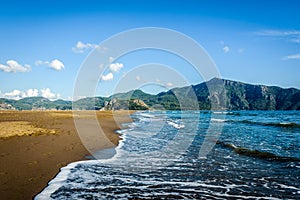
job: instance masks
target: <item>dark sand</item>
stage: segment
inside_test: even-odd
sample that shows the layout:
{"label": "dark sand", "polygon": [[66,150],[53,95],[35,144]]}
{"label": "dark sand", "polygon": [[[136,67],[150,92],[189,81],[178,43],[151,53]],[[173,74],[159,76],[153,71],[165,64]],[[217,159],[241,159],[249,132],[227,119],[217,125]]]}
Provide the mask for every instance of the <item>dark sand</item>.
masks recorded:
{"label": "dark sand", "polygon": [[[44,188],[51,179],[58,173],[60,168],[72,162],[82,160],[86,160],[86,156],[90,155],[83,145],[76,131],[74,124],[73,116],[71,111],[0,111],[0,199],[31,199]],[[105,134],[104,137],[110,140],[104,140],[96,147],[101,149],[114,147],[118,144],[119,136],[115,131],[120,128],[115,121],[111,111],[97,111],[97,118]],[[131,121],[127,111],[114,112],[114,116],[118,116],[118,122],[127,122]],[[86,111],[81,111],[85,114],[81,118],[89,127],[90,113]]]}

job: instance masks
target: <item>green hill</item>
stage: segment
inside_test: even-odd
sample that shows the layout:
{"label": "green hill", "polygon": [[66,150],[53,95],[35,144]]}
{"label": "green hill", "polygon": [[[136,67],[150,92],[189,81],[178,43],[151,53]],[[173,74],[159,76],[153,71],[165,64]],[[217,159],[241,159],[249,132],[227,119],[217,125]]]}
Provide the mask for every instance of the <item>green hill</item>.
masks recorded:
{"label": "green hill", "polygon": [[134,90],[124,93],[115,94],[109,97],[89,97],[72,102],[63,100],[51,101],[42,97],[30,97],[18,100],[0,98],[0,109],[14,109],[21,110],[44,109],[71,110],[73,104],[73,109],[86,110],[98,110],[102,109],[111,110],[128,109],[139,110],[161,108],[168,110],[191,109],[203,109],[207,110],[211,109],[232,110],[300,110],[300,90],[293,88],[286,89],[274,86],[255,85],[223,79],[214,78],[209,81],[194,85],[178,88],[174,88],[168,91],[154,95],[148,94],[140,90]]}

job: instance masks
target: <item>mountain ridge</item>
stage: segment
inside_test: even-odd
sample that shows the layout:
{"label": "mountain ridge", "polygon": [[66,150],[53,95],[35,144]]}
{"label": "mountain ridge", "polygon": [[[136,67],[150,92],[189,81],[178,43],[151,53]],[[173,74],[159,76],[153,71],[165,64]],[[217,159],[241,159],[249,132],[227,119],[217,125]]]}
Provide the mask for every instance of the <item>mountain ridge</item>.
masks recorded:
{"label": "mountain ridge", "polygon": [[224,79],[214,78],[211,80],[194,85],[174,88],[164,92],[161,92],[155,95],[146,93],[138,89],[127,92],[114,94],[109,97],[88,97],[75,101],[69,101],[61,100],[51,101],[43,97],[29,97],[18,100],[0,98],[0,109],[33,110],[71,110],[73,105],[73,109],[84,110],[111,110],[130,109],[135,110],[158,109],[174,110],[185,109],[194,109],[207,110],[211,109],[228,110],[300,110],[300,90],[295,88],[283,88],[276,86],[257,85]]}

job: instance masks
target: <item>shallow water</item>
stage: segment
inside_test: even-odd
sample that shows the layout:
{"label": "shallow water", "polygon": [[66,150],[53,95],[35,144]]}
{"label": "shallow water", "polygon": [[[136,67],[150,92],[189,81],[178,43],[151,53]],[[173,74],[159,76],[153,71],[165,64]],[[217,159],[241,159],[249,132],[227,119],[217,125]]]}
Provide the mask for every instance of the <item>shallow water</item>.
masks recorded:
{"label": "shallow water", "polygon": [[300,199],[300,111],[244,111],[222,112],[198,111],[170,111],[164,112],[158,111],[133,113],[134,122],[129,124],[127,129],[121,131],[123,139],[115,150],[116,154],[110,159],[112,150],[97,153],[97,157],[103,155],[102,160],[84,161],[70,164],[62,170],[35,199],[151,199],[155,198],[162,199],[226,199],[230,198],[239,199]]}

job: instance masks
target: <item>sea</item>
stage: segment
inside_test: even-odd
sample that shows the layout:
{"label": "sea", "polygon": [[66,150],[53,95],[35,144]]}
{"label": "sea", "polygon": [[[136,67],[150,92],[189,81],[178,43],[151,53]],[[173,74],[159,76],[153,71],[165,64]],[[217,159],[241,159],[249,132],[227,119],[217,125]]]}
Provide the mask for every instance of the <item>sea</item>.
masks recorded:
{"label": "sea", "polygon": [[139,111],[131,115],[133,122],[122,125],[127,128],[118,131],[122,139],[115,149],[100,151],[96,154],[97,159],[72,163],[62,169],[54,179],[49,182],[47,187],[35,197],[36,200],[45,199],[194,199],[300,199],[300,111],[186,111]]}

